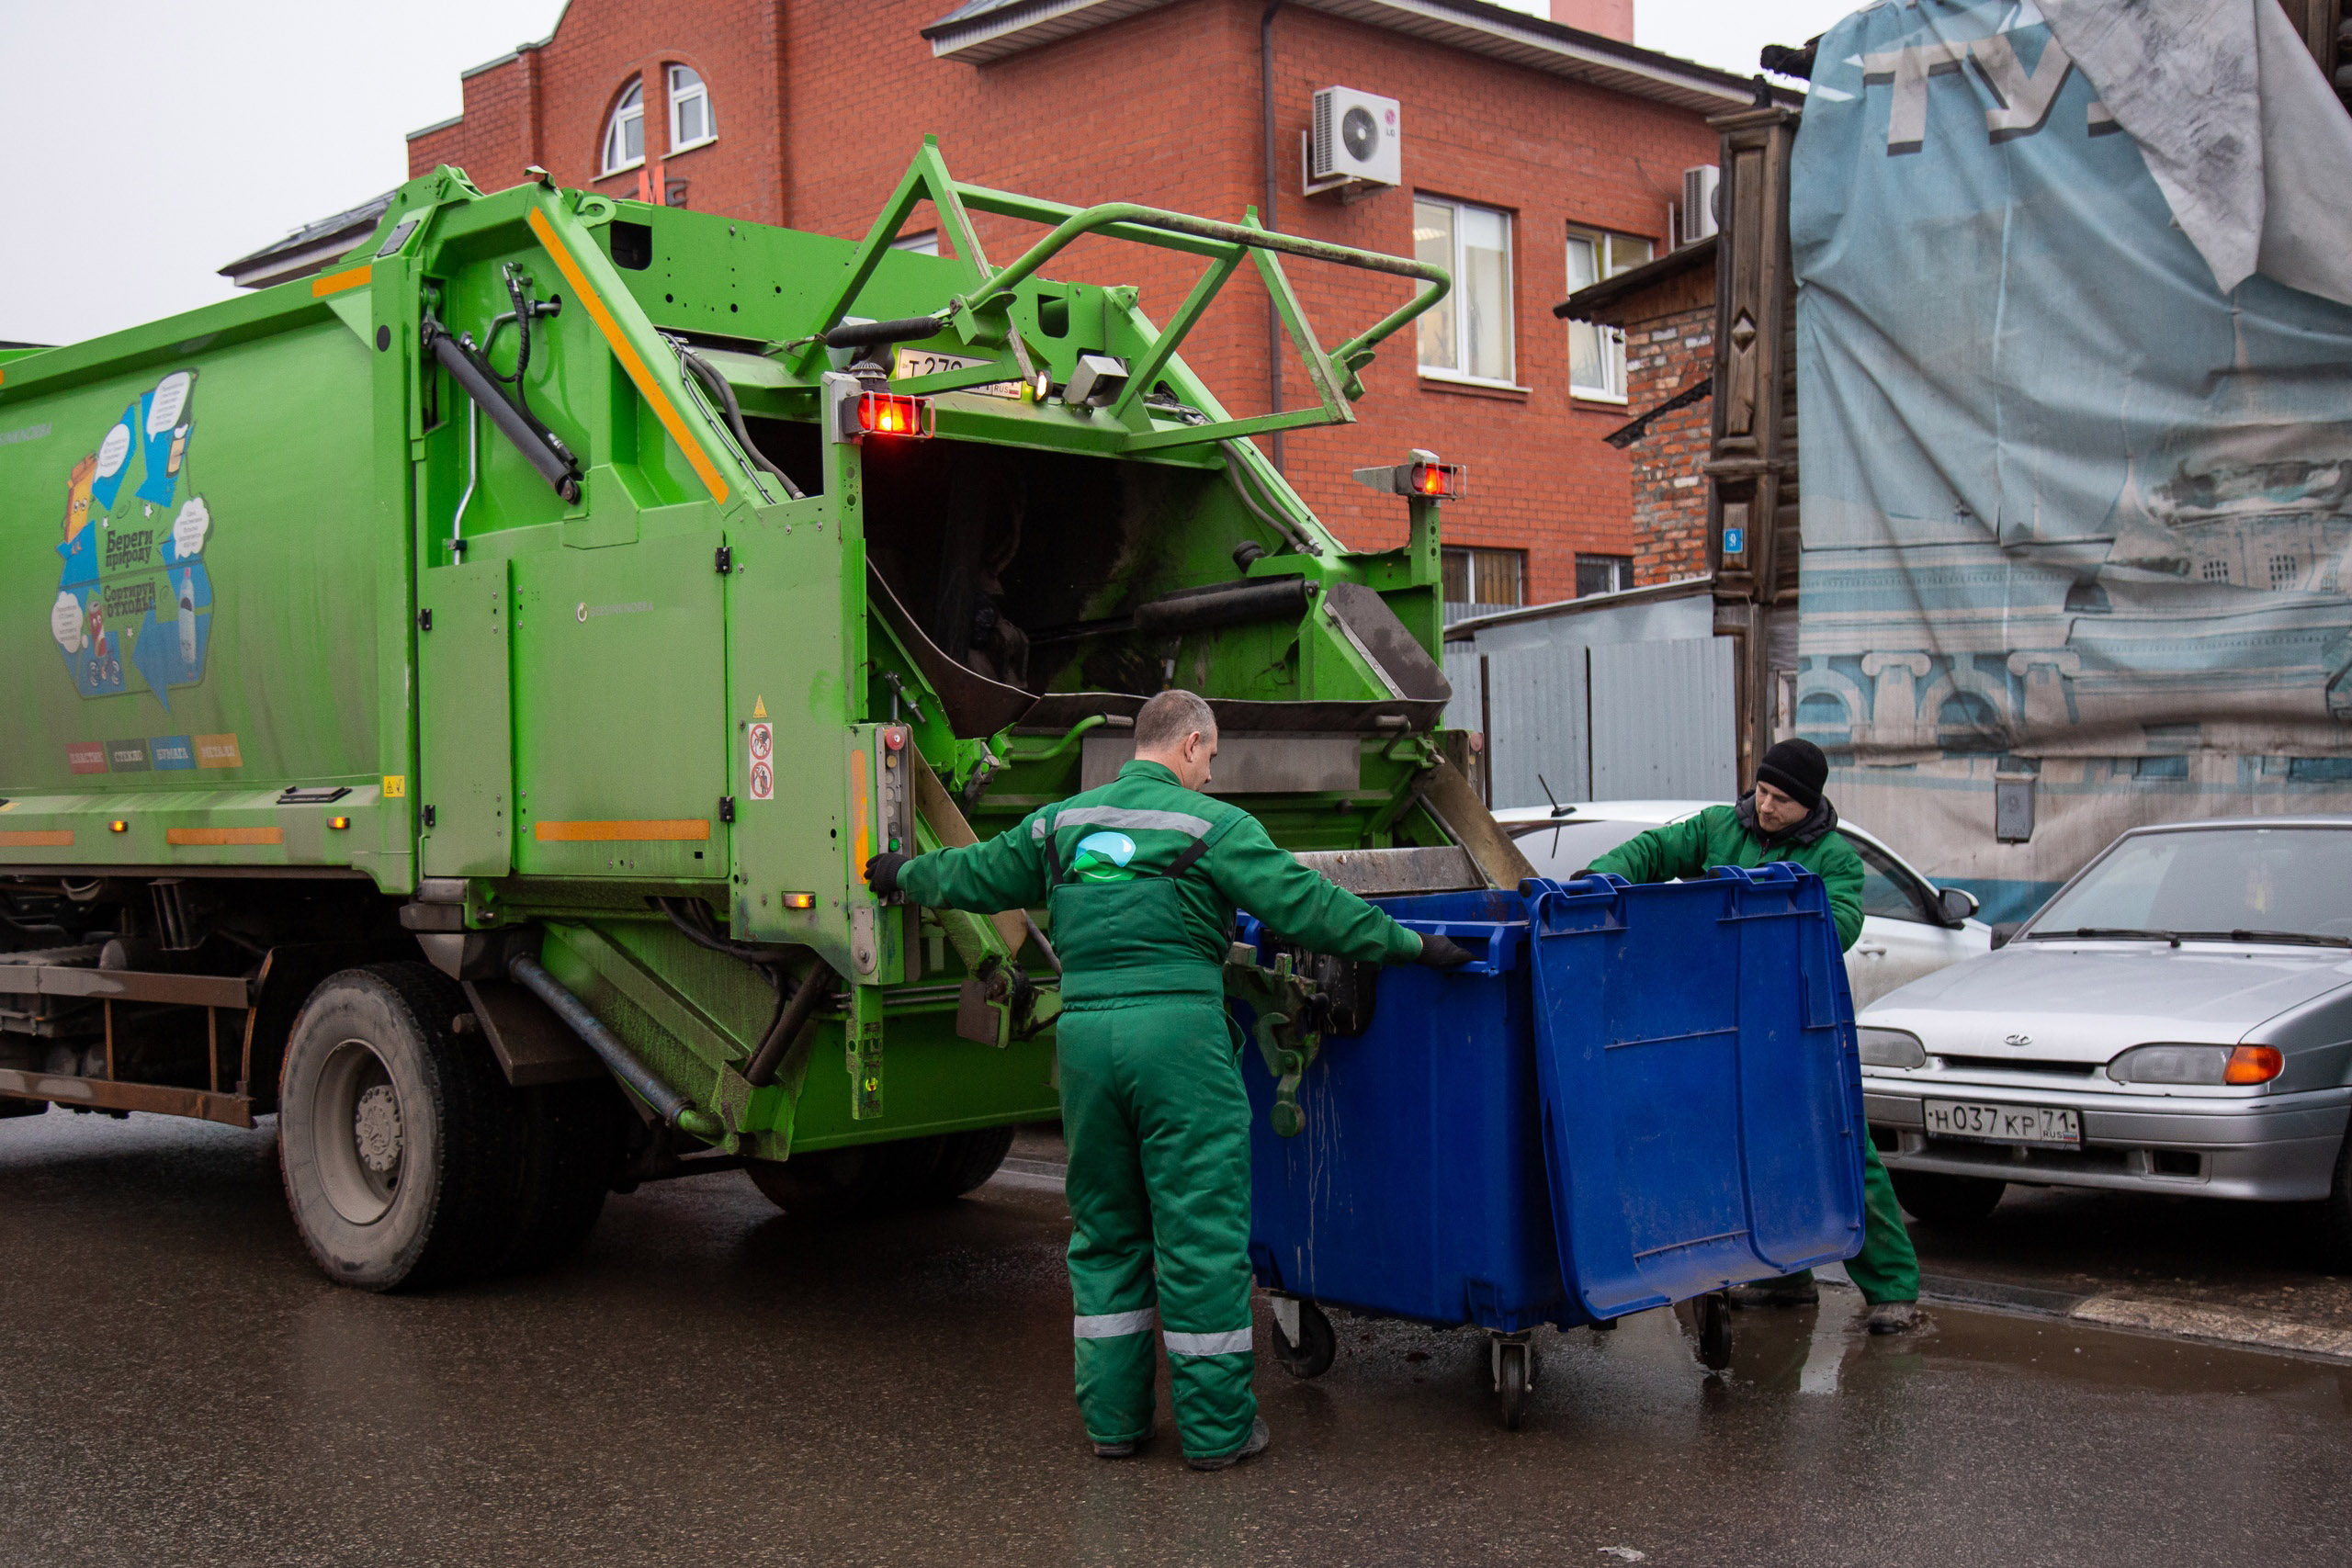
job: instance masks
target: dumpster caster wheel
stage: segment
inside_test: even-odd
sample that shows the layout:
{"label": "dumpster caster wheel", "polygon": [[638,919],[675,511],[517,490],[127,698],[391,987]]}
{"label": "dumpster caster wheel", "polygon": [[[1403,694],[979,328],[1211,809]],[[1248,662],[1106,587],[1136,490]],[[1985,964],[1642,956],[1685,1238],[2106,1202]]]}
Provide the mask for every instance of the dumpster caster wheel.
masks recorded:
{"label": "dumpster caster wheel", "polygon": [[1507,1430],[1516,1431],[1521,1428],[1534,1372],[1533,1347],[1527,1338],[1497,1336],[1491,1340],[1495,1387],[1498,1398],[1500,1421]]}
{"label": "dumpster caster wheel", "polygon": [[1699,1298],[1694,1303],[1697,1324],[1699,1359],[1710,1371],[1720,1371],[1730,1368],[1732,1358],[1732,1310],[1728,1292],[1714,1292]]}
{"label": "dumpster caster wheel", "polygon": [[1301,1379],[1315,1379],[1329,1370],[1336,1356],[1336,1336],[1329,1318],[1316,1303],[1296,1297],[1274,1297],[1274,1349],[1277,1359],[1288,1373]]}

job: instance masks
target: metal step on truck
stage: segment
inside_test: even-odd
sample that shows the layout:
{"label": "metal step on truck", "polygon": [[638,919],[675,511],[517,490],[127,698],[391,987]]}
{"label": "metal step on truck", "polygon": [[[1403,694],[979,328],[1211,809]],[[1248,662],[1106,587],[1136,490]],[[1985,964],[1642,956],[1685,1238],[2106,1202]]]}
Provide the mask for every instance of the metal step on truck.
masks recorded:
{"label": "metal step on truck", "polygon": [[[1225,734],[1216,783],[1331,876],[1370,894],[1515,887],[1528,871],[1465,780],[1467,738],[1441,730],[1439,502],[1461,476],[1428,456],[1361,474],[1408,513],[1404,548],[1351,553],[1321,525],[1249,438],[1350,419],[1374,347],[1443,297],[1446,276],[1418,262],[1124,203],[1080,209],[956,182],[929,141],[862,243],[526,183],[489,196],[447,167],[402,186],[368,242],[322,275],[85,344],[0,356],[0,1113],[158,1111],[245,1126],[274,1114],[295,1223],[325,1273],[361,1289],[419,1287],[555,1258],[580,1241],[616,1187],[739,1166],[787,1209],[850,1211],[949,1199],[988,1179],[1018,1123],[1053,1116],[1057,961],[1037,911],[974,917],[875,899],[858,874],[874,852],[972,841],[1116,771],[1143,700],[1174,683],[1210,697]],[[1213,299],[1245,266],[1269,289],[1314,391],[1312,407],[1235,418],[1176,355]],[[1146,319],[1132,288],[1051,281],[1044,268],[1087,236],[1182,252],[1199,278],[1165,326]],[[1284,270],[1309,263],[1394,277],[1392,312],[1330,349],[1309,327]],[[1031,221],[1046,231],[1009,265],[988,260],[972,213]],[[924,202],[952,245],[944,258],[891,246]]]}

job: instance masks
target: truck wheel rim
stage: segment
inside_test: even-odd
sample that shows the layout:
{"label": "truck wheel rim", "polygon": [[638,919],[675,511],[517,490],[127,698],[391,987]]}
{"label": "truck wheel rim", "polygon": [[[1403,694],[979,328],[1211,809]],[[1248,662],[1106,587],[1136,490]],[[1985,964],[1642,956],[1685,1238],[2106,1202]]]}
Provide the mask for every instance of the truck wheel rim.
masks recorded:
{"label": "truck wheel rim", "polygon": [[345,1220],[355,1224],[372,1224],[389,1211],[397,1194],[407,1143],[398,1093],[381,1059],[368,1043],[352,1038],[334,1046],[321,1073],[313,1100],[312,1126],[317,1145],[317,1167],[327,1201]]}

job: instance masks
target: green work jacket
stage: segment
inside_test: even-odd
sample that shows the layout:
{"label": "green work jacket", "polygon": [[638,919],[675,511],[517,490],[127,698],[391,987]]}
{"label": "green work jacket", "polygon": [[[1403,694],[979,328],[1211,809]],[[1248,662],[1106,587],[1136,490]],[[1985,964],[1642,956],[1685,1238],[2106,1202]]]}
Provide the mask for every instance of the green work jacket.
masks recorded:
{"label": "green work jacket", "polygon": [[1643,884],[1702,877],[1716,864],[1749,868],[1778,860],[1802,866],[1823,878],[1842,949],[1850,948],[1860,934],[1865,869],[1858,853],[1836,829],[1837,814],[1826,798],[1804,821],[1784,834],[1766,836],[1755,823],[1749,798],[1736,806],[1712,806],[1684,820],[1648,829],[1597,859],[1589,869]]}
{"label": "green work jacket", "polygon": [[979,844],[927,852],[900,867],[898,881],[908,897],[922,905],[986,913],[1046,905],[1054,945],[1062,964],[1065,1007],[1112,1006],[1131,998],[1187,994],[1219,999],[1237,908],[1245,908],[1272,931],[1311,951],[1358,960],[1405,962],[1418,957],[1421,940],[1382,911],[1299,863],[1246,810],[1182,787],[1169,768],[1134,760],[1107,785],[1036,810],[1011,829]]}

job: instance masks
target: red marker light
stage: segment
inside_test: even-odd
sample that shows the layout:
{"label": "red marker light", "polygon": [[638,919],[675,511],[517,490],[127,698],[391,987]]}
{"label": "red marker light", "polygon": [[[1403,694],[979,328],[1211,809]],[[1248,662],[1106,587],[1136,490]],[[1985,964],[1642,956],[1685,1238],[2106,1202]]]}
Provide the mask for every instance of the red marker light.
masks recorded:
{"label": "red marker light", "polygon": [[867,434],[928,438],[933,434],[934,423],[933,402],[930,399],[900,396],[888,393],[869,392],[861,394],[858,404],[859,429]]}
{"label": "red marker light", "polygon": [[1438,498],[1459,498],[1466,493],[1466,469],[1464,465],[1430,462],[1414,462],[1407,467],[1405,488],[1408,493]]}
{"label": "red marker light", "polygon": [[888,728],[884,733],[884,739],[887,748],[892,751],[901,750],[905,743],[905,731],[898,728]]}

